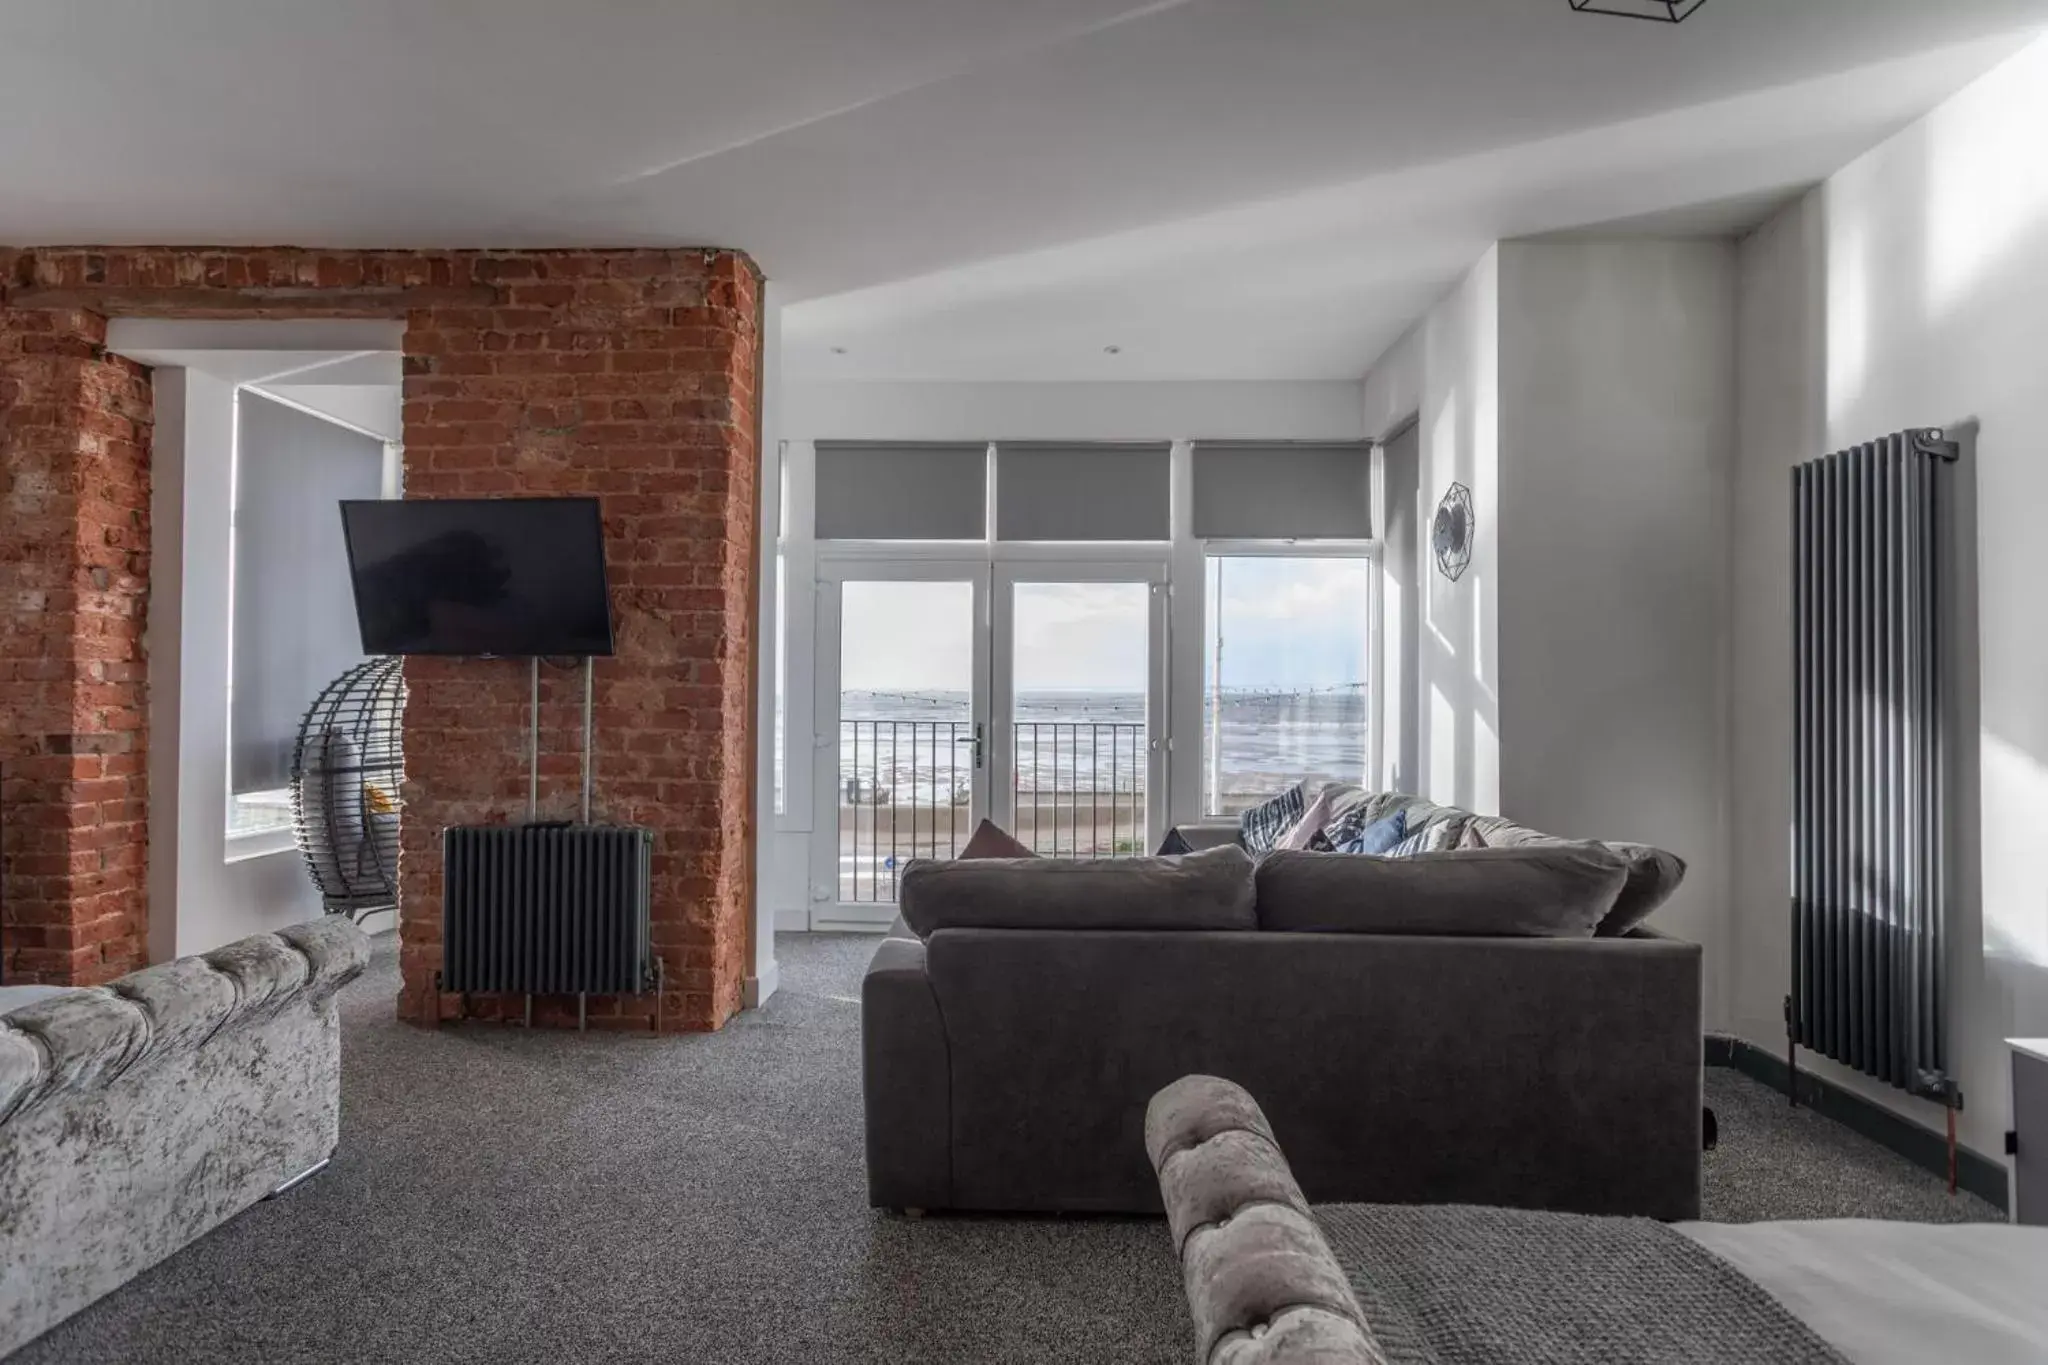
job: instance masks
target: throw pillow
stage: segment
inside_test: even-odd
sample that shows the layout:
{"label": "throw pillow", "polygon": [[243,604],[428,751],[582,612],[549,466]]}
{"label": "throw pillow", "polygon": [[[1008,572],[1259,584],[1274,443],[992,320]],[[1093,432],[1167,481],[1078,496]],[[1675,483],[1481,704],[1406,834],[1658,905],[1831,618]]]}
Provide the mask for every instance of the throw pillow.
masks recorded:
{"label": "throw pillow", "polygon": [[1307,805],[1305,788],[1302,783],[1296,783],[1286,791],[1242,813],[1240,820],[1241,841],[1245,850],[1256,856],[1272,851],[1283,834],[1301,818]]}
{"label": "throw pillow", "polygon": [[1252,859],[1234,844],[1180,857],[1076,860],[1046,858],[913,861],[902,876],[898,901],[905,924],[921,938],[946,928],[1098,930],[1252,930],[1258,927],[1253,902]]}
{"label": "throw pillow", "polygon": [[1589,938],[1613,905],[1629,872],[1623,859],[1597,843],[1558,844],[1421,854],[1403,859],[1333,856],[1281,850],[1260,861],[1256,875],[1258,918],[1265,931]]}
{"label": "throw pillow", "polygon": [[1355,818],[1338,822],[1328,830],[1329,840],[1336,851],[1351,854],[1386,855],[1407,836],[1405,813],[1397,811],[1391,815],[1370,823],[1359,823]]}
{"label": "throw pillow", "polygon": [[1332,816],[1331,802],[1337,790],[1333,784],[1322,788],[1313,799],[1308,801],[1303,812],[1275,843],[1276,848],[1306,849],[1313,846],[1313,841],[1323,833]]}
{"label": "throw pillow", "polygon": [[1169,830],[1157,852],[1158,857],[1195,853],[1222,846],[1241,847],[1241,835],[1237,825],[1197,825],[1177,826]]}
{"label": "throw pillow", "polygon": [[1305,851],[1330,853],[1338,851],[1324,832],[1318,828],[1310,837],[1305,847]]}
{"label": "throw pillow", "polygon": [[1015,858],[1036,858],[1036,852],[985,817],[979,823],[966,844],[956,856],[960,859]]}
{"label": "throw pillow", "polygon": [[1404,833],[1400,840],[1385,851],[1384,857],[1402,859],[1415,857],[1425,852],[1429,834],[1427,829],[1422,829],[1409,833]]}

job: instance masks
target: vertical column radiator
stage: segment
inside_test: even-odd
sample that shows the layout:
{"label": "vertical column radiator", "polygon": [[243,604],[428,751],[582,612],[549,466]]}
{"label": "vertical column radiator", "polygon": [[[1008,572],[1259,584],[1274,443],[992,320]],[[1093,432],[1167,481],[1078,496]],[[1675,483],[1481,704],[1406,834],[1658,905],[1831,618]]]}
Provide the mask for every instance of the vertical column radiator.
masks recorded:
{"label": "vertical column radiator", "polygon": [[1937,430],[1917,428],[1804,463],[1793,470],[1794,731],[1791,994],[1787,1002],[1788,1041],[1956,1109],[1962,1100],[1948,1071],[1944,976],[1947,902],[1943,628],[1948,468],[1958,449]]}
{"label": "vertical column radiator", "polygon": [[653,982],[650,916],[651,831],[638,827],[532,824],[449,828],[444,831],[443,989],[458,992],[634,994]]}

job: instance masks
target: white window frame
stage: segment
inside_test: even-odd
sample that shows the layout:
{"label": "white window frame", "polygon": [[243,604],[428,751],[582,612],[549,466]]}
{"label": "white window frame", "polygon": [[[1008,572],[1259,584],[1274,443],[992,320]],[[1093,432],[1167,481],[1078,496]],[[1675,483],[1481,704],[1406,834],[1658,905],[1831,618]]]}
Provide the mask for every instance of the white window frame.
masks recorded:
{"label": "white window frame", "polygon": [[380,443],[384,449],[380,490],[387,499],[400,496],[403,446],[374,431],[271,392],[266,386],[319,365],[294,367],[235,384],[231,390],[228,541],[227,648],[224,737],[226,762],[223,802],[224,830],[223,861],[230,864],[297,851],[296,818],[288,818],[283,825],[238,832],[234,828],[237,800],[233,778],[234,705],[233,698],[236,589],[240,573],[240,536],[243,451],[240,446],[242,394],[252,391],[262,399]]}
{"label": "white window frame", "polygon": [[[927,546],[924,555],[889,557],[873,553],[873,547],[834,542],[831,549],[817,556],[813,642],[812,751],[814,758],[808,801],[812,822],[806,895],[810,927],[814,930],[885,930],[899,912],[894,902],[844,902],[839,899],[839,830],[838,777],[841,688],[841,592],[846,581],[966,582],[972,585],[975,641],[990,620],[991,565],[978,548]],[[974,649],[970,703],[973,721],[987,727],[991,713],[991,650]],[[973,792],[969,805],[970,820],[984,817],[989,810],[992,768],[986,762],[972,773]],[[821,781],[819,762],[829,765],[834,781]]]}
{"label": "white window frame", "polygon": [[[1366,767],[1359,779],[1370,788],[1384,788],[1386,751],[1384,731],[1385,655],[1382,627],[1383,542],[1376,540],[1247,540],[1218,538],[1197,541],[1201,568],[1196,613],[1200,626],[1197,636],[1197,652],[1208,648],[1206,564],[1211,557],[1308,559],[1317,558],[1361,560],[1368,564],[1366,681],[1368,686]],[[1207,813],[1203,791],[1207,717],[1207,660],[1196,682],[1204,698],[1196,722],[1189,766],[1194,770],[1196,818],[1185,823],[1215,825],[1235,822],[1235,817]]]}
{"label": "white window frame", "polygon": [[[1029,565],[1044,565],[1047,576],[1097,571],[1111,577],[1150,574],[1166,605],[1155,617],[1153,647],[1162,704],[1148,779],[1154,786],[1147,818],[1159,837],[1171,826],[1228,823],[1228,818],[1205,816],[1202,740],[1206,719],[1206,560],[1213,554],[1366,559],[1372,576],[1366,604],[1368,641],[1367,784],[1383,787],[1387,779],[1387,663],[1383,613],[1384,543],[1379,539],[1203,539],[1192,535],[1193,440],[1175,438],[1170,445],[1170,539],[1165,542],[998,542],[996,440],[986,441],[988,508],[983,539],[963,541],[817,541],[815,537],[815,443],[806,439],[782,442],[778,546],[787,580],[781,638],[788,650],[785,678],[785,809],[773,817],[776,831],[808,834],[814,858],[824,849],[817,805],[818,714],[828,695],[837,698],[836,677],[825,677],[825,641],[820,629],[822,581],[866,564],[957,566],[977,559],[991,574],[988,607],[993,612],[1003,579],[1030,578]],[[1383,455],[1374,443],[1369,464],[1373,527],[1385,525]],[[799,717],[810,716],[811,742],[805,744]],[[814,890],[820,874],[812,867],[805,883]],[[996,648],[1008,647],[995,629]]]}
{"label": "white window frame", "polygon": [[1014,588],[1021,583],[1143,583],[1147,590],[1147,617],[1146,852],[1158,847],[1169,825],[1171,707],[1168,590],[1171,562],[1165,545],[1144,546],[1118,546],[1125,554],[1084,560],[1068,555],[999,553],[994,565],[990,639],[992,656],[990,798],[991,817],[1014,834],[1015,706]]}

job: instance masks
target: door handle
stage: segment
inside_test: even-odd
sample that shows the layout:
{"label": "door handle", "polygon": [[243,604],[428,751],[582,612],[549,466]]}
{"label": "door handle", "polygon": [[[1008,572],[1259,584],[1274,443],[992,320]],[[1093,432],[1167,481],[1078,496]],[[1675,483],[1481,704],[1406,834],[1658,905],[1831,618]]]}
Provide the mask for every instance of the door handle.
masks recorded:
{"label": "door handle", "polygon": [[974,724],[974,734],[970,737],[956,738],[953,742],[957,745],[971,745],[973,749],[973,761],[975,769],[980,769],[983,765],[984,735],[984,725],[978,722]]}

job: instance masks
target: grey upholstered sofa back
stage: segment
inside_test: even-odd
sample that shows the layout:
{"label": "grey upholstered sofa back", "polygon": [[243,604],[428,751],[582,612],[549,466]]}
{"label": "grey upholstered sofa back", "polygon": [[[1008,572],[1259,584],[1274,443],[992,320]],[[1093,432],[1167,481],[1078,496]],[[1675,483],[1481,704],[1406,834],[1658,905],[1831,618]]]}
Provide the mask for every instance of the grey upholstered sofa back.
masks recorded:
{"label": "grey upholstered sofa back", "polygon": [[212,953],[150,967],[104,987],[67,993],[0,1016],[0,1355],[5,1355],[330,1155],[339,1137],[339,1027],[332,996],[368,963],[367,941],[346,919],[335,917],[241,940]]}
{"label": "grey upholstered sofa back", "polygon": [[940,929],[926,941],[890,940],[877,955],[863,988],[870,1197],[876,1205],[1007,1210],[1157,1211],[1159,1190],[1143,1154],[1144,1107],[1156,1091],[1191,1072],[1224,1076],[1253,1090],[1288,1136],[1295,1174],[1315,1201],[1462,1202],[1683,1218],[1698,1214],[1701,1054],[1699,947],[1645,933],[1620,939],[1452,938],[1363,934]]}

